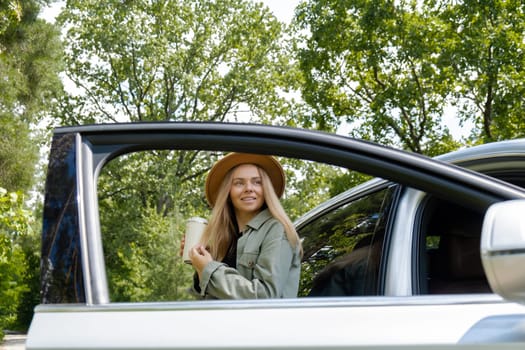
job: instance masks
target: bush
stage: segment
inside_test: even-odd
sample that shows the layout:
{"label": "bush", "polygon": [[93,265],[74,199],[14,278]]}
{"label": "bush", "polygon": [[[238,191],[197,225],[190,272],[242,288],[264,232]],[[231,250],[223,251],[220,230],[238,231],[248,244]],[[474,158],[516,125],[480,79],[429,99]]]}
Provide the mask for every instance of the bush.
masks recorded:
{"label": "bush", "polygon": [[[22,246],[22,242],[31,235],[31,224],[33,218],[29,211],[24,208],[24,204],[23,197],[20,193],[10,192],[0,187],[0,329],[13,328],[17,327],[17,315],[23,295],[31,291],[27,282],[28,262],[25,251]],[[2,338],[4,334],[0,334]]]}

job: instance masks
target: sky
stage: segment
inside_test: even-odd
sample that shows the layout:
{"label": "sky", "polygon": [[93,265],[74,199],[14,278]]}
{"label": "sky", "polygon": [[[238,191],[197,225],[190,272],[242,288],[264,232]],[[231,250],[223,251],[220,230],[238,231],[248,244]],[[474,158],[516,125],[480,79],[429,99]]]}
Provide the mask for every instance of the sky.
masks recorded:
{"label": "sky", "polygon": [[299,4],[300,0],[262,0],[263,3],[265,3],[279,20],[286,23],[290,23],[291,19],[293,18],[295,7]]}

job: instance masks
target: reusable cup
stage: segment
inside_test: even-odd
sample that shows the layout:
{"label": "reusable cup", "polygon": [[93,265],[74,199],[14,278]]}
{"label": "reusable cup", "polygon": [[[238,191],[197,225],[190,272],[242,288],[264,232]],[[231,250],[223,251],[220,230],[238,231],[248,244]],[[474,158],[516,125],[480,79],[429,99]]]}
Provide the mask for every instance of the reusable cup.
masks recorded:
{"label": "reusable cup", "polygon": [[189,252],[193,247],[199,243],[203,233],[207,225],[207,220],[203,218],[199,217],[192,217],[187,220],[186,225],[185,240],[183,252],[183,261],[186,263],[191,264],[191,261],[189,257]]}

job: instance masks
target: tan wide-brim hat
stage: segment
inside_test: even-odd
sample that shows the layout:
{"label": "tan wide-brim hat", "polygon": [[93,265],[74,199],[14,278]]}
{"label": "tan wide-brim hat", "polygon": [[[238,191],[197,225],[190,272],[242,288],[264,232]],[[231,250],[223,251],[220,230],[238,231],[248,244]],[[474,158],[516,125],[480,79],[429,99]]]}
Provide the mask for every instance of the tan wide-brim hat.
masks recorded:
{"label": "tan wide-brim hat", "polygon": [[217,198],[217,194],[221,184],[228,171],[237,166],[243,164],[253,164],[258,166],[265,170],[269,177],[273,185],[276,195],[280,198],[284,192],[285,182],[285,175],[282,167],[280,164],[274,157],[265,155],[241,153],[229,153],[221,159],[216,162],[209,172],[206,180],[205,191],[207,200],[211,207],[213,207]]}

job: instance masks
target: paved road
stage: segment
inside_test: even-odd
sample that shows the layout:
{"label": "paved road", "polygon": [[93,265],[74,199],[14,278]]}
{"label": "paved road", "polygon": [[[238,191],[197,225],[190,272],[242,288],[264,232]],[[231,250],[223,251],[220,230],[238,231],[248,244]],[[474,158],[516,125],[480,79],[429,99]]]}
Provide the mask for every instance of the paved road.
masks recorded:
{"label": "paved road", "polygon": [[26,335],[16,334],[8,334],[4,337],[4,341],[0,346],[0,350],[24,350],[25,348]]}

